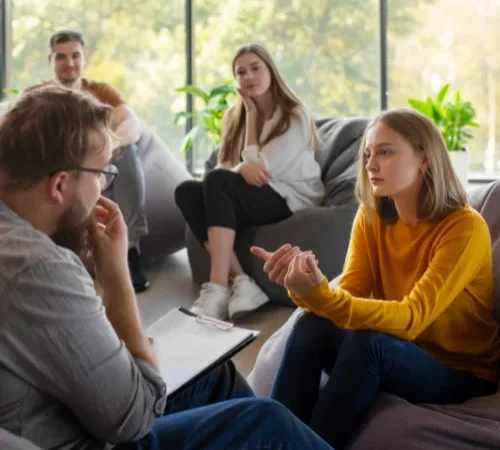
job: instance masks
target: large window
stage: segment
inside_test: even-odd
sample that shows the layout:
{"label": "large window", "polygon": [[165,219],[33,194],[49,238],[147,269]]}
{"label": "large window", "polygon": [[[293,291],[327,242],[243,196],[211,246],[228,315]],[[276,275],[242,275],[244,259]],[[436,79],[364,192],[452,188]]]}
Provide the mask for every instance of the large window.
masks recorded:
{"label": "large window", "polygon": [[[172,0],[168,2],[136,0],[14,0],[13,5],[13,34],[11,82],[8,87],[22,88],[52,76],[47,61],[47,40],[51,33],[60,28],[75,28],[85,33],[90,60],[86,76],[110,82],[118,88],[145,123],[162,138],[177,156],[185,128],[173,125],[173,113],[185,109],[185,95],[174,92],[176,87],[184,85],[186,76],[185,17],[186,2],[191,1],[194,9],[193,29],[194,83],[207,89],[231,79],[231,61],[234,51],[243,43],[253,41],[263,44],[270,51],[286,81],[313,112],[325,115],[358,115],[373,116],[380,108],[380,53],[379,4],[384,1],[388,7],[388,107],[407,106],[407,98],[433,95],[441,85],[448,82],[473,104],[477,111],[480,128],[474,130],[474,139],[470,141],[470,173],[497,176],[500,172],[500,148],[497,142],[500,132],[500,92],[497,88],[500,68],[500,54],[496,49],[500,24],[500,0],[226,0]],[[198,172],[211,149],[209,144],[202,143],[194,149],[193,170]]]}
{"label": "large window", "polygon": [[[397,8],[392,7],[396,0],[389,0],[389,24],[388,28],[389,56],[389,107],[407,106],[407,98],[434,95],[440,86],[446,83],[451,83],[452,88],[460,90],[463,97],[471,101],[477,112],[480,128],[473,129],[474,139],[470,141],[470,176],[485,175],[494,176],[500,172],[500,140],[500,89],[498,89],[500,62],[500,53],[498,49],[500,22],[500,0],[422,0],[418,2],[410,2],[404,14]],[[408,22],[413,24],[409,29]]]}
{"label": "large window", "polygon": [[158,1],[126,0],[43,0],[15,0],[13,4],[12,21],[13,46],[12,51],[13,64],[10,88],[22,88],[51,78],[51,71],[47,60],[49,36],[59,29],[75,29],[84,33],[89,60],[85,76],[89,78],[108,82],[120,90],[127,102],[149,128],[158,133],[173,152],[177,154],[184,130],[173,125],[173,111],[184,107],[184,99],[174,92],[174,87],[184,83],[185,77],[185,53],[184,0]]}

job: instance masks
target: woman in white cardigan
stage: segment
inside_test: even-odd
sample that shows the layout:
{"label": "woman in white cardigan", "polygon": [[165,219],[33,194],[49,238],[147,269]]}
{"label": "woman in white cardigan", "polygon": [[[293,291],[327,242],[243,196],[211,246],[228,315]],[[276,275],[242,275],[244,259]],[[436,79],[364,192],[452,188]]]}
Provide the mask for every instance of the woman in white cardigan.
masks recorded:
{"label": "woman in white cardigan", "polygon": [[[194,313],[224,319],[228,316],[233,319],[259,307],[270,299],[243,270],[233,250],[236,231],[246,225],[264,225],[284,220],[299,209],[321,203],[324,193],[320,168],[314,157],[314,152],[319,146],[317,132],[309,111],[283,81],[270,55],[262,46],[255,44],[246,44],[238,50],[233,59],[233,73],[237,82],[239,97],[236,105],[227,112],[223,119],[221,148],[218,155],[219,165],[201,182],[192,180],[182,183],[176,190],[176,201],[193,233],[211,255],[210,281],[202,286],[199,297],[191,308]],[[229,289],[229,279],[234,281]]]}

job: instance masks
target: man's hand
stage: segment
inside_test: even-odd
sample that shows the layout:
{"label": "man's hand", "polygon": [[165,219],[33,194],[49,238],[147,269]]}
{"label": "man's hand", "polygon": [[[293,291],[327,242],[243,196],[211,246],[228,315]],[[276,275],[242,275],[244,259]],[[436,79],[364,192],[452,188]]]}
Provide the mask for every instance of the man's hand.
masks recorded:
{"label": "man's hand", "polygon": [[248,163],[242,163],[239,167],[238,172],[242,175],[245,180],[247,184],[254,186],[262,186],[267,185],[271,178],[270,173],[262,166],[256,164]]}
{"label": "man's hand", "polygon": [[[288,273],[289,267],[292,261],[297,255],[301,254],[300,248],[296,246],[292,248],[291,244],[285,244],[274,252],[269,252],[260,247],[254,246],[250,248],[250,251],[261,260],[265,261],[263,268],[264,272],[268,275],[269,279],[278,285],[285,286],[285,277]],[[304,254],[310,256],[315,260],[315,257],[312,251],[305,251]],[[307,266],[303,270],[308,270]]]}
{"label": "man's hand", "polygon": [[94,209],[93,214],[88,226],[89,238],[89,243],[92,251],[96,272],[96,276],[105,290],[107,285],[125,277],[129,277],[127,256],[128,250],[128,243],[127,228],[123,217],[117,204],[106,198],[101,196]]}
{"label": "man's hand", "polygon": [[304,252],[294,257],[288,268],[288,271],[284,279],[285,287],[296,296],[299,297],[305,294],[322,282],[325,277],[319,268],[313,256]]}

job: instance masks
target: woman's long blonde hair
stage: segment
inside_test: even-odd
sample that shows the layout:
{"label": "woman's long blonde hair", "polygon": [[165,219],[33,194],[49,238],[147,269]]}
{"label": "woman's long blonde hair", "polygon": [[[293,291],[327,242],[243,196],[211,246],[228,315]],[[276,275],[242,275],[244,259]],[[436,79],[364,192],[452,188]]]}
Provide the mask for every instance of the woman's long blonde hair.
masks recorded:
{"label": "woman's long blonde hair", "polygon": [[[236,76],[235,69],[235,65],[237,58],[246,53],[252,53],[261,59],[270,71],[271,79],[270,87],[273,99],[276,105],[281,111],[281,116],[278,122],[264,141],[259,143],[261,146],[284,133],[287,131],[290,125],[294,107],[300,107],[308,110],[300,100],[286,84],[282,78],[272,58],[267,50],[259,44],[253,43],[249,43],[244,45],[237,50],[233,58],[232,64],[233,76]],[[230,162],[234,164],[238,163],[240,159],[240,154],[243,148],[245,131],[246,113],[242,100],[239,96],[235,106],[225,113],[227,117],[224,118],[220,150],[218,154],[219,163]],[[311,128],[314,146],[315,149],[319,148],[319,139],[316,127],[311,117]]]}
{"label": "woman's long blonde hair", "polygon": [[356,193],[358,200],[365,206],[368,217],[376,213],[386,223],[394,222],[398,217],[394,202],[388,197],[375,197],[367,172],[365,150],[367,132],[378,123],[383,123],[407,140],[416,152],[425,151],[429,167],[425,175],[417,207],[418,218],[422,220],[440,220],[452,212],[464,206],[467,202],[467,195],[452,167],[451,160],[443,138],[440,132],[433,122],[423,115],[413,110],[403,108],[384,111],[370,122],[365,131],[360,148],[360,166],[356,187]]}

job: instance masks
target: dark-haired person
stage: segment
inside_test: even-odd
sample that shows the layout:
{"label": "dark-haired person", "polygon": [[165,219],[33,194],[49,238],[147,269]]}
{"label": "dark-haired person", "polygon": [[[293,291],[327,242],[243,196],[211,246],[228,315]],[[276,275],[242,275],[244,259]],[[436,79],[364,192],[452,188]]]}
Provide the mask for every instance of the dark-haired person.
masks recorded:
{"label": "dark-haired person", "polygon": [[139,239],[148,233],[148,228],[145,213],[145,184],[144,175],[137,148],[135,144],[139,141],[143,131],[142,124],[131,108],[127,104],[117,89],[106,83],[85,79],[83,75],[87,60],[84,48],[84,38],[79,32],[68,30],[63,30],[55,33],[49,40],[49,48],[50,52],[48,59],[53,71],[53,79],[31,87],[26,88],[25,93],[44,85],[61,84],[69,88],[90,93],[103,103],[110,105],[113,109],[111,121],[111,127],[119,139],[121,148],[116,152],[117,156],[113,161],[120,171],[120,178],[115,181],[113,187],[113,196],[121,210],[128,228],[129,243],[128,262],[135,291],[140,292],[145,290],[150,286],[141,260],[139,248]]}

